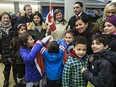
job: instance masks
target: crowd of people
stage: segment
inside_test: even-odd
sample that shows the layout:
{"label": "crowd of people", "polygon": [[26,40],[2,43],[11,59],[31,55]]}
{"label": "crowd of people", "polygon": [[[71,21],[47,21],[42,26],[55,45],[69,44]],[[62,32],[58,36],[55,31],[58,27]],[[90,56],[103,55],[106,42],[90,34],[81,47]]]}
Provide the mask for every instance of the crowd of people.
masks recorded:
{"label": "crowd of people", "polygon": [[50,24],[45,21],[39,11],[32,12],[32,8],[30,4],[26,4],[23,9],[25,14],[21,16],[21,12],[17,12],[17,16],[15,18],[7,12],[3,12],[0,16],[0,52],[3,65],[4,63],[4,68],[3,72],[4,76],[4,82],[3,87],[9,87],[9,77],[12,66],[13,78],[15,83],[14,87],[116,87],[116,45],[116,2],[110,2],[105,6],[103,15],[101,18],[95,19],[96,21],[93,21],[94,19],[91,15],[87,14],[83,11],[83,2],[74,2],[74,15],[68,20],[70,21],[65,20],[63,16],[63,12],[59,9],[55,10],[53,15],[54,21],[56,28],[55,30],[50,29]]}

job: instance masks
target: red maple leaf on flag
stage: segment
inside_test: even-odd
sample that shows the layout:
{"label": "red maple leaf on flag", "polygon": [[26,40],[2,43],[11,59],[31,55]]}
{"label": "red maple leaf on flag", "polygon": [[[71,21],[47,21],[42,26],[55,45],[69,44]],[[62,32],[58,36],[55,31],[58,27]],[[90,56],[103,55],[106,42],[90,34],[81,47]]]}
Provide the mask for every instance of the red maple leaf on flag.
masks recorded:
{"label": "red maple leaf on flag", "polygon": [[53,17],[53,13],[52,4],[50,2],[50,6],[49,10],[50,10],[48,14],[47,13],[46,22],[47,23],[50,25],[50,29],[53,31],[56,30],[56,27],[54,23]]}

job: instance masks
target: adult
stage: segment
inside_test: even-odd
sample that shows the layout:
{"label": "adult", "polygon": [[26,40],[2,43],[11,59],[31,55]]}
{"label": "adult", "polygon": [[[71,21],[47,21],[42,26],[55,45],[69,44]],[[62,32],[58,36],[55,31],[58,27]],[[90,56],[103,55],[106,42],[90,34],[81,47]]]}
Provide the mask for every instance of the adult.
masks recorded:
{"label": "adult", "polygon": [[99,30],[103,32],[103,27],[105,19],[109,18],[108,17],[116,15],[116,2],[110,2],[112,3],[108,3],[105,7],[104,10],[103,17],[99,18],[96,22],[95,24],[97,25]]}
{"label": "adult", "polygon": [[92,20],[92,16],[89,15],[84,12],[83,11],[83,3],[81,2],[75,2],[74,5],[74,11],[75,15],[70,18],[68,23],[70,27],[70,29],[73,29],[75,25],[76,19],[79,17],[84,17],[88,16],[88,19],[86,19],[91,21]]}
{"label": "adult", "polygon": [[104,27],[105,25],[104,29],[104,33],[108,36],[109,42],[109,46],[111,49],[112,50],[116,52],[116,45],[115,47],[116,43],[116,16],[110,16],[112,17],[108,17],[105,21]]}
{"label": "adult", "polygon": [[[11,66],[12,60],[10,50],[10,42],[14,35],[14,31],[15,31],[13,27],[12,26],[11,21],[11,17],[9,13],[5,12],[3,12],[0,17],[1,24],[0,29],[0,39],[1,43],[0,44],[1,44],[2,56],[2,61],[5,67],[4,68],[3,75],[4,73],[4,80],[5,78],[4,82],[3,87],[8,87],[9,83],[9,78]],[[16,71],[15,73],[16,70],[13,66],[13,77],[16,83]]]}
{"label": "adult", "polygon": [[28,25],[31,21],[32,23],[33,18],[32,13],[33,15],[32,10],[32,9],[31,5],[27,4],[26,4],[23,9],[25,13],[24,14],[18,21],[18,24],[24,24],[27,28],[28,26]]}

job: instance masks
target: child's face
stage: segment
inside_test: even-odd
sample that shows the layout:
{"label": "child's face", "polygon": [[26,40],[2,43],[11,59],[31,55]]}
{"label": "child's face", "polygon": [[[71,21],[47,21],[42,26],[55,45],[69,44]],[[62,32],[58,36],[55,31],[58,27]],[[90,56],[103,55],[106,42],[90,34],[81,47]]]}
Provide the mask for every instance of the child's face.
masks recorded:
{"label": "child's face", "polygon": [[40,17],[37,15],[36,14],[33,18],[33,19],[35,23],[36,24],[40,24]]}
{"label": "child's face", "polygon": [[21,26],[21,27],[18,31],[19,34],[22,34],[26,32],[25,26]]}
{"label": "child's face", "polygon": [[112,24],[108,22],[105,22],[104,33],[107,34],[111,34],[116,33],[116,27]]}
{"label": "child's face", "polygon": [[92,47],[93,52],[96,53],[105,49],[107,49],[107,46],[104,46],[104,44],[99,42],[98,40],[93,40],[92,43],[91,47]]}
{"label": "child's face", "polygon": [[69,34],[71,33],[66,33],[65,37],[64,38],[65,41],[68,46],[72,41],[73,43],[73,35]]}
{"label": "child's face", "polygon": [[61,12],[60,12],[55,15],[57,16],[55,16],[57,21],[61,21],[63,17]]}
{"label": "child's face", "polygon": [[76,54],[79,58],[83,58],[86,54],[87,46],[84,44],[77,44],[74,48],[74,50]]}
{"label": "child's face", "polygon": [[33,47],[34,43],[34,38],[33,40],[32,36],[28,36],[27,45],[29,47]]}

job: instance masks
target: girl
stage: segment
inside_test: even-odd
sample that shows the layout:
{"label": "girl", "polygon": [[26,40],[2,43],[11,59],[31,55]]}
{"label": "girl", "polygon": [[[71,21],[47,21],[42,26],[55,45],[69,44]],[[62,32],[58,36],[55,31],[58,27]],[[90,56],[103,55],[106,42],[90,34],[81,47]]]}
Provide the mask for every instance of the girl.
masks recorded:
{"label": "girl", "polygon": [[[23,84],[23,80],[25,79],[23,79],[25,71],[25,66],[23,61],[19,54],[19,50],[20,46],[19,43],[20,43],[18,39],[19,36],[26,32],[26,29],[24,25],[23,24],[19,24],[17,27],[16,32],[16,36],[11,40],[10,44],[12,53],[13,61],[13,66],[17,67],[16,68],[17,73],[16,77],[17,76],[16,80],[17,82]],[[17,81],[17,80],[18,80],[19,81]]]}
{"label": "girl", "polygon": [[66,31],[67,22],[66,21],[63,17],[63,14],[61,10],[60,9],[56,9],[54,12],[54,20],[56,28],[56,30],[51,32],[52,37],[53,35],[54,40],[57,40],[58,38],[62,39],[64,35],[64,34]]}
{"label": "girl", "polygon": [[22,58],[25,64],[25,75],[26,87],[38,87],[39,85],[40,78],[41,80],[42,78],[43,77],[37,69],[36,64],[35,66],[35,61],[34,61],[38,54],[41,49],[42,45],[41,41],[37,41],[34,46],[34,40],[30,34],[29,33],[25,33],[19,38],[20,40],[20,52],[19,50],[20,55]]}
{"label": "girl", "polygon": [[47,26],[44,22],[42,15],[37,11],[33,14],[33,22],[29,24],[28,29],[27,33],[28,32],[32,34],[35,41],[43,39],[45,37],[46,33]]}
{"label": "girl", "polygon": [[111,62],[111,61],[108,61],[114,57],[115,60],[116,54],[116,53],[109,50],[108,49],[108,43],[107,38],[103,35],[96,34],[98,35],[94,35],[92,39],[92,44],[91,46],[94,53],[92,57],[93,57],[93,61],[90,62],[88,69],[86,68],[82,68],[81,73],[82,71],[83,76],[89,81],[96,87],[115,87],[114,85],[115,83],[114,78],[115,80],[114,76],[115,78],[114,70],[115,70],[114,66],[115,64],[116,67],[116,60],[113,61],[114,63],[114,65]]}

